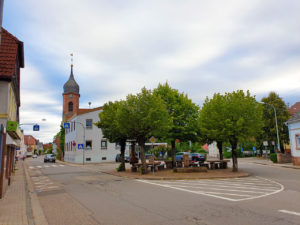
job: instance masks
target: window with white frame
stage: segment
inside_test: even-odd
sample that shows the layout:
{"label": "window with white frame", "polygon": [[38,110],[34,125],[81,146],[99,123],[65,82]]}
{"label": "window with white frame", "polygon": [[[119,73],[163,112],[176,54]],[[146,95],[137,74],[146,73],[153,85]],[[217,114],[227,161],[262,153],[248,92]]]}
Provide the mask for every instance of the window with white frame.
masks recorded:
{"label": "window with white frame", "polygon": [[299,150],[300,150],[300,134],[296,134],[295,137],[296,145],[296,149]]}
{"label": "window with white frame", "polygon": [[107,140],[106,139],[102,139],[101,142],[101,149],[107,149]]}
{"label": "window with white frame", "polygon": [[86,119],[86,128],[88,129],[92,129],[93,121],[92,119]]}

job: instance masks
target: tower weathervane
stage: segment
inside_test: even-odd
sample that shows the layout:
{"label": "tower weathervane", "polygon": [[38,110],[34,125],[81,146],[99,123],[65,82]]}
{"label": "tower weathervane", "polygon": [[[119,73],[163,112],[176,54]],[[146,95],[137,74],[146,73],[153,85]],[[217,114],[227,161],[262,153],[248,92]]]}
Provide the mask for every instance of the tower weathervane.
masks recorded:
{"label": "tower weathervane", "polygon": [[70,54],[71,58],[71,66],[73,66],[73,53]]}

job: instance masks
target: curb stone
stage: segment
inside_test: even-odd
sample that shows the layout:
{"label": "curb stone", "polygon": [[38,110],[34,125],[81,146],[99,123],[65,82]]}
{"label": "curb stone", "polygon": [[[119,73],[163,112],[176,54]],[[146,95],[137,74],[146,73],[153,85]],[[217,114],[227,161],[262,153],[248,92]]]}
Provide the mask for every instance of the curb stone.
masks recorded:
{"label": "curb stone", "polygon": [[32,213],[34,222],[34,224],[39,225],[48,225],[48,223],[45,216],[42,208],[39,201],[36,193],[34,192],[32,183],[26,167],[25,164],[27,165],[26,161],[23,165],[27,183],[27,185],[29,193],[30,200]]}
{"label": "curb stone", "polygon": [[124,178],[128,179],[137,180],[196,180],[211,179],[209,180],[218,179],[232,179],[236,178],[247,177],[252,176],[248,173],[243,175],[228,177],[217,176],[215,177],[199,177],[195,178],[173,177],[156,177],[158,178],[152,177],[141,177],[135,178],[137,177],[124,176],[113,173],[107,172],[102,172],[102,171],[100,172],[106,174],[110,175]]}
{"label": "curb stone", "polygon": [[277,165],[260,162],[250,162],[252,163],[260,165],[263,165],[275,167],[279,167],[293,169],[300,169],[300,167],[291,166],[279,165],[277,163]]}

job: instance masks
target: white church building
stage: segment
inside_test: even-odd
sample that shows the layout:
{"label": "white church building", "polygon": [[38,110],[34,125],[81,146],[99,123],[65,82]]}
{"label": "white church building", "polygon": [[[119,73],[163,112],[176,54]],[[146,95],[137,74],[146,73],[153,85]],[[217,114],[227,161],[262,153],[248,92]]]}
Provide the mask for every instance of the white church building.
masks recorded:
{"label": "white church building", "polygon": [[79,86],[74,79],[73,70],[73,65],[71,65],[71,73],[69,79],[64,85],[63,100],[63,121],[68,122],[69,128],[65,128],[65,135],[64,160],[73,163],[89,163],[104,162],[115,161],[116,155],[120,153],[120,147],[114,143],[111,143],[103,137],[102,131],[95,125],[93,125],[99,121],[99,114],[102,110],[102,107],[87,109],[83,109],[79,108],[79,101],[80,97],[79,90]]}

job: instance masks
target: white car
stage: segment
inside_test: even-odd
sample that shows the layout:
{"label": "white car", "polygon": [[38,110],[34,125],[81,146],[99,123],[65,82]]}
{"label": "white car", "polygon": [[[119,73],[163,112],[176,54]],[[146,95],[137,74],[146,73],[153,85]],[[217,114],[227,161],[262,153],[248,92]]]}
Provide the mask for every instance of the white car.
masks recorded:
{"label": "white car", "polygon": [[37,158],[37,155],[35,154],[31,157],[33,158]]}

